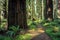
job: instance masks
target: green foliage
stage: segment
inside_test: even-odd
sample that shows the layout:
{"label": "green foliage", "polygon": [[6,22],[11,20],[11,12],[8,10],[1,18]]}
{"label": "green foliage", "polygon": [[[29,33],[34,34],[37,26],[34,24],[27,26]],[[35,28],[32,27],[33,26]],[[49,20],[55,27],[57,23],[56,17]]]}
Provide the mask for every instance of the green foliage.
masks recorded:
{"label": "green foliage", "polygon": [[31,25],[30,24],[29,29],[36,29],[36,26],[35,25]]}
{"label": "green foliage", "polygon": [[5,27],[6,23],[2,23],[0,26],[0,30],[5,30],[7,26],[6,25]]}
{"label": "green foliage", "polygon": [[18,31],[20,30],[19,27],[20,26],[12,26],[10,27],[9,28],[9,32],[8,30],[7,35],[11,37],[15,36]]}
{"label": "green foliage", "polygon": [[36,29],[37,24],[34,22],[33,22],[29,25],[29,29]]}
{"label": "green foliage", "polygon": [[29,34],[26,34],[22,35],[18,35],[14,38],[7,36],[1,36],[0,34],[0,40],[31,40],[31,36]]}
{"label": "green foliage", "polygon": [[19,30],[19,26],[13,26],[9,27],[9,30],[11,30],[15,32],[17,32]]}
{"label": "green foliage", "polygon": [[[5,10],[5,8],[6,8],[6,11],[8,10],[8,0],[0,0],[0,12],[2,11]],[[6,4],[5,3],[6,2]],[[6,5],[6,7],[5,6]],[[4,5],[5,4],[5,5]],[[1,13],[0,13],[1,14]]]}
{"label": "green foliage", "polygon": [[53,31],[55,32],[59,32],[59,30],[60,32],[59,27],[53,27]]}
{"label": "green foliage", "polygon": [[45,26],[58,26],[60,24],[60,20],[58,19],[57,21],[57,19],[53,21],[48,21],[46,20],[41,22],[42,25]]}
{"label": "green foliage", "polygon": [[51,30],[45,32],[53,39],[51,40],[60,40],[60,37],[59,39],[60,35],[60,32],[55,33],[51,31],[53,30],[49,29]]}
{"label": "green foliage", "polygon": [[0,40],[11,40],[11,38],[6,36],[0,36]]}
{"label": "green foliage", "polygon": [[17,35],[15,40],[30,40],[31,38],[32,37],[28,34],[24,34],[26,35]]}
{"label": "green foliage", "polygon": [[28,34],[24,34],[26,35],[18,35],[14,38],[12,38],[8,36],[0,36],[0,40],[30,40],[31,38],[32,37]]}
{"label": "green foliage", "polygon": [[42,21],[42,23],[41,23],[44,27],[45,28],[47,29],[45,30],[48,35],[53,39],[51,40],[60,40],[59,36],[60,38],[60,20],[58,19],[53,20],[55,21],[50,21],[50,22],[46,20],[47,21]]}
{"label": "green foliage", "polygon": [[15,36],[16,33],[13,31],[9,31],[5,33],[7,34],[7,35],[11,37]]}

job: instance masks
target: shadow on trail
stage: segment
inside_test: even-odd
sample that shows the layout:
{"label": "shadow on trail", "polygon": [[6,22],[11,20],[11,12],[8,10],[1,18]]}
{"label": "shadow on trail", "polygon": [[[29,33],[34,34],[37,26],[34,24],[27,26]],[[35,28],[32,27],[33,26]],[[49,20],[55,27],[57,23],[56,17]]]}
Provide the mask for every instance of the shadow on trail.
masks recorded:
{"label": "shadow on trail", "polygon": [[47,34],[43,33],[41,34],[40,34],[32,38],[31,40],[51,40],[51,39]]}
{"label": "shadow on trail", "polygon": [[[45,33],[45,29],[40,25],[36,26],[38,27],[37,30],[37,31],[38,32],[34,33],[35,35],[34,38],[33,36],[31,40],[51,40],[51,38]],[[35,34],[38,33],[37,35]]]}

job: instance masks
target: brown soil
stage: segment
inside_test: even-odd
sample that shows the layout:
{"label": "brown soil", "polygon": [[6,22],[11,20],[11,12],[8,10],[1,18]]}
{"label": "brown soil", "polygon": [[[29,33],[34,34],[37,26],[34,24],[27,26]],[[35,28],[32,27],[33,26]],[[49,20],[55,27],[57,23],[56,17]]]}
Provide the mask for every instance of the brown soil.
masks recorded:
{"label": "brown soil", "polygon": [[28,30],[28,32],[31,36],[31,40],[51,40],[51,38],[45,33],[45,29],[40,25],[38,25],[36,30]]}

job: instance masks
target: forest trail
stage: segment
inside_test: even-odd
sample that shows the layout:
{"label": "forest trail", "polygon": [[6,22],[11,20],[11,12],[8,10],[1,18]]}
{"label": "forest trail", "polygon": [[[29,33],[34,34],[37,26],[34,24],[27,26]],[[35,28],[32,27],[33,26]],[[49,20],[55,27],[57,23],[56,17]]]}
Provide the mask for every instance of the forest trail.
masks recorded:
{"label": "forest trail", "polygon": [[28,30],[28,32],[31,36],[31,40],[51,40],[51,38],[45,33],[45,29],[40,25],[38,25],[36,30]]}

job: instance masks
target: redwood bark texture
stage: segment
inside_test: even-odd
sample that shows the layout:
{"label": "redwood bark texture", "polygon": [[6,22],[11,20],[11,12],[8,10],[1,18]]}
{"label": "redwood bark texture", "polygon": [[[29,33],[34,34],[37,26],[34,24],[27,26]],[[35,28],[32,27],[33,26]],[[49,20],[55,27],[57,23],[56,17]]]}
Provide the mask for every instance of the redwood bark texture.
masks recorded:
{"label": "redwood bark texture", "polygon": [[52,0],[46,0],[46,6],[45,11],[46,9],[45,15],[45,19],[49,19],[47,18],[53,19],[53,4]]}
{"label": "redwood bark texture", "polygon": [[19,25],[21,29],[22,28],[26,29],[27,28],[27,24],[26,15],[27,14],[26,11],[26,0],[9,0],[9,4],[8,7],[9,5],[8,10],[8,26],[10,26],[15,25],[13,26]]}

